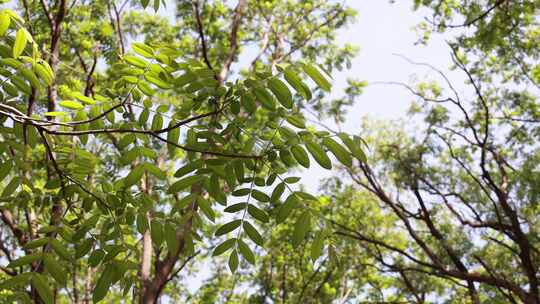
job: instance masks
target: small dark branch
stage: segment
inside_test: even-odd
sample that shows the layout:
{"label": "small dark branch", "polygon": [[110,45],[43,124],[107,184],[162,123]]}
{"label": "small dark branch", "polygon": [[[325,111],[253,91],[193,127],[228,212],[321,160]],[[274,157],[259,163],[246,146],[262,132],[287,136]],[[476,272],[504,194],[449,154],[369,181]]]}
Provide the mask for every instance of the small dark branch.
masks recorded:
{"label": "small dark branch", "polygon": [[339,9],[335,9],[337,10],[331,15],[326,18],[326,20],[317,26],[308,34],[306,38],[297,44],[291,46],[289,51],[283,55],[279,57],[276,61],[281,61],[286,58],[290,56],[297,51],[303,47],[311,40],[314,35],[322,29],[322,28],[327,26],[338,17],[343,12]]}
{"label": "small dark branch", "polygon": [[153,136],[161,141],[174,146],[183,150],[191,152],[195,152],[210,155],[233,158],[252,159],[259,159],[263,157],[264,156],[254,155],[247,155],[241,154],[227,153],[208,151],[202,151],[187,147],[170,141],[164,138],[163,138],[156,134],[149,134]]}
{"label": "small dark branch", "polygon": [[307,281],[303,284],[300,295],[299,296],[298,303],[302,303],[302,300],[305,292],[308,286],[309,286],[316,276],[316,275],[320,273],[321,269],[326,263],[328,259],[329,258],[325,258],[319,265],[315,270],[310,276]]}
{"label": "small dark branch", "polygon": [[330,281],[331,278],[333,273],[333,270],[329,270],[323,280],[316,289],[314,293],[314,296],[318,295],[321,290],[326,282]]}
{"label": "small dark branch", "polygon": [[202,21],[200,13],[199,1],[197,0],[193,0],[192,4],[193,6],[193,13],[194,13],[197,25],[197,29],[201,43],[202,52],[203,58],[206,64],[209,69],[213,70],[212,64],[210,62],[208,54],[208,50]]}
{"label": "small dark branch", "polygon": [[4,209],[0,209],[0,217],[4,223],[8,227],[15,237],[21,246],[25,244],[27,240],[27,238],[23,230],[18,225],[15,221],[13,215],[10,210]]}
{"label": "small dark branch", "polygon": [[[173,125],[166,128],[155,130],[126,129],[97,129],[81,131],[61,131],[51,130],[43,128],[44,131],[50,134],[59,135],[66,135],[77,136],[94,134],[107,133],[128,133],[149,134],[153,133],[158,134],[166,133],[172,130],[180,127],[194,121],[217,114],[221,112],[223,108],[214,111],[198,115],[185,120],[179,122]],[[76,122],[70,123],[70,125],[76,125],[85,124],[90,122],[90,120],[84,120],[86,121]],[[100,115],[102,117],[107,112],[105,112]],[[98,115],[97,117],[91,119],[92,121],[97,119]],[[119,107],[123,104],[120,104],[115,107]]]}
{"label": "small dark branch", "polygon": [[[36,99],[36,89],[34,88],[32,88],[31,93],[28,99],[28,104],[26,114],[29,117],[31,117],[33,113],[35,101]],[[28,138],[27,129],[28,123],[26,122],[24,123],[23,124],[23,129],[24,143],[27,144],[28,142]]]}
{"label": "small dark branch", "polygon": [[88,69],[87,65],[82,57],[82,56],[78,49],[75,49],[75,51],[77,58],[78,58],[82,68],[83,68],[84,73],[88,73]]}
{"label": "small dark branch", "polygon": [[473,19],[469,21],[459,24],[457,24],[445,25],[441,23],[437,23],[437,24],[426,19],[427,21],[433,25],[438,27],[453,28],[468,27],[473,25],[486,17],[494,10],[500,6],[508,0],[498,0],[495,4],[490,7],[485,11]]}
{"label": "small dark branch", "polygon": [[13,254],[15,250],[11,250],[6,247],[5,245],[5,241],[4,239],[0,239],[0,252],[1,250],[4,254],[4,255],[8,261],[9,262],[11,262],[13,258],[12,255]]}
{"label": "small dark branch", "polygon": [[450,89],[453,93],[455,97],[455,102],[460,102],[460,97],[457,91],[448,77],[443,71],[432,65],[428,63],[422,62],[418,62],[414,61],[407,57],[403,55],[395,53],[394,55],[398,57],[403,59],[409,63],[413,65],[426,67],[435,72],[439,74],[444,80]]}
{"label": "small dark branch", "polygon": [[[482,266],[488,273],[490,275],[495,278],[499,277],[503,276],[502,275],[495,273],[480,257],[475,255],[474,257]],[[497,286],[496,287],[499,291],[503,295],[508,299],[509,299],[511,303],[513,303],[517,304],[515,300],[511,295],[504,291],[501,287]]]}
{"label": "small dark branch", "polygon": [[7,274],[11,276],[13,276],[17,275],[17,272],[6,267],[0,266],[0,270],[1,270]]}
{"label": "small dark branch", "polygon": [[[473,77],[471,72],[460,59],[455,48],[451,47],[453,53],[452,59],[456,66],[460,68],[467,76],[472,85],[475,90],[475,92],[481,103],[484,110],[484,124],[485,122],[484,131],[484,136],[482,141],[478,140],[478,143],[484,146],[486,146],[489,134],[489,121],[490,115],[488,103],[482,93],[480,86]],[[481,149],[483,150],[483,159],[484,157],[485,149]],[[470,123],[471,127],[472,129],[472,123]]]}
{"label": "small dark branch", "polygon": [[112,5],[115,16],[116,24],[115,28],[116,28],[118,38],[119,42],[121,55],[125,54],[125,49],[123,33],[121,23],[121,16],[124,5],[119,9],[116,5],[114,1],[112,1]]}
{"label": "small dark branch", "polygon": [[186,258],[183,263],[179,266],[179,268],[174,271],[167,280],[166,282],[168,282],[172,280],[177,276],[179,272],[183,270],[186,265],[199,254],[200,254],[200,251],[197,251],[192,255]]}
{"label": "small dark branch", "polygon": [[60,180],[63,180],[64,174],[59,167],[57,162],[52,151],[52,149],[44,133],[45,131],[46,133],[46,129],[40,128],[38,128],[38,132],[40,135],[43,141],[43,143],[46,149],[46,152],[49,158],[53,164],[53,166]]}
{"label": "small dark branch", "polygon": [[369,83],[370,86],[377,85],[391,85],[400,86],[406,89],[412,94],[418,97],[427,102],[443,103],[452,102],[456,102],[453,98],[447,97],[449,98],[438,99],[426,97],[426,96],[417,91],[409,85],[405,83],[392,81],[375,81],[377,82],[373,82]]}
{"label": "small dark branch", "polygon": [[398,269],[397,271],[401,277],[402,277],[406,287],[412,294],[415,299],[416,299],[417,303],[422,303],[424,302],[423,299],[422,295],[421,295],[407,276],[405,271],[402,269]]}

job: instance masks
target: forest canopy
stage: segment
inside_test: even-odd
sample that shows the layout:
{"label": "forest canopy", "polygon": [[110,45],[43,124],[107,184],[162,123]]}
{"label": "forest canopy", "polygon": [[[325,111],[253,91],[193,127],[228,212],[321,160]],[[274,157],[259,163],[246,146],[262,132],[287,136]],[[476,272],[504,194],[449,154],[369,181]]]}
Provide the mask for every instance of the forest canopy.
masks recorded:
{"label": "forest canopy", "polygon": [[[424,17],[414,27],[419,39],[408,41],[429,50],[434,38],[443,38],[451,62],[449,67],[402,56],[410,65],[428,69],[430,77],[395,81],[390,70],[384,81],[374,84],[408,92],[410,108],[401,120],[385,120],[375,116],[359,118],[354,106],[371,83],[355,77],[354,59],[360,46],[344,43],[339,35],[355,27],[365,11],[358,13],[351,1],[295,0],[182,1],[138,0],[0,0],[0,303],[508,303],[540,304],[540,221],[539,210],[540,109],[537,104],[540,87],[540,0],[416,0],[408,2],[408,13]],[[320,179],[318,191],[305,186],[305,180]],[[346,85],[336,86],[336,75],[347,75]]]}

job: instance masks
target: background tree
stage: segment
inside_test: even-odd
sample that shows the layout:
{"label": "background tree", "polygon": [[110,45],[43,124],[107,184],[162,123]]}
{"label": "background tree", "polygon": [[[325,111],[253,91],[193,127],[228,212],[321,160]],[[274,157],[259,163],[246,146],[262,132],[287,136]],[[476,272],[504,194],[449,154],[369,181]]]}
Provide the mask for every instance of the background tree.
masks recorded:
{"label": "background tree", "polygon": [[537,103],[538,89],[535,69],[537,65],[537,2],[477,1],[462,3],[447,1],[425,1],[416,3],[434,8],[434,19],[424,24],[424,29],[449,30],[453,28],[471,28],[465,32],[458,32],[450,44],[454,69],[461,73],[469,90],[464,94],[444,71],[423,63],[411,63],[429,67],[442,83],[426,82],[413,84],[397,83],[410,91],[419,101],[411,110],[423,118],[422,129],[391,137],[376,132],[360,134],[367,142],[371,150],[365,162],[361,162],[352,170],[345,170],[357,186],[372,193],[378,198],[380,206],[397,217],[401,230],[407,234],[407,242],[398,245],[388,239],[371,235],[361,228],[338,223],[338,234],[357,240],[361,246],[372,251],[380,266],[387,271],[415,276],[424,281],[439,278],[445,281],[444,286],[462,294],[468,294],[470,303],[538,303],[538,253],[536,199],[534,164],[537,153]]}
{"label": "background tree", "polygon": [[[411,116],[421,118],[401,127],[366,121],[360,134],[368,156],[354,165],[352,169],[342,168],[342,173],[352,179],[356,194],[371,198],[375,209],[390,221],[387,225],[364,221],[378,218],[364,209],[351,208],[351,199],[338,199],[350,191],[337,187],[330,191],[334,208],[321,213],[327,217],[322,226],[349,240],[327,237],[321,260],[336,250],[338,256],[357,268],[365,263],[377,270],[378,280],[391,280],[386,286],[392,291],[368,298],[351,293],[349,301],[401,301],[419,303],[539,303],[538,286],[539,256],[537,222],[537,152],[538,41],[538,1],[416,1],[417,8],[424,6],[433,9],[433,16],[418,28],[423,32],[422,42],[429,43],[429,35],[437,31],[450,35],[449,46],[453,61],[452,68],[465,79],[465,90],[450,81],[450,73],[427,64],[410,61],[415,65],[427,66],[439,80],[416,83],[392,83],[406,88],[417,99],[411,108]],[[279,302],[283,285],[291,287],[284,294],[298,298],[302,289],[300,282],[318,263],[301,266],[294,261],[306,262],[304,250],[294,250],[267,256],[268,264],[258,270],[260,286],[257,296]],[[269,279],[276,263],[297,265],[287,275],[287,284],[281,285],[279,279]],[[336,244],[351,241],[351,251]],[[323,303],[329,299],[310,297],[314,302]],[[308,237],[316,239],[317,229]],[[362,280],[354,279],[350,282],[357,285]],[[345,216],[337,216],[341,207]],[[360,252],[366,257],[356,260]],[[344,285],[336,284],[338,291]]]}

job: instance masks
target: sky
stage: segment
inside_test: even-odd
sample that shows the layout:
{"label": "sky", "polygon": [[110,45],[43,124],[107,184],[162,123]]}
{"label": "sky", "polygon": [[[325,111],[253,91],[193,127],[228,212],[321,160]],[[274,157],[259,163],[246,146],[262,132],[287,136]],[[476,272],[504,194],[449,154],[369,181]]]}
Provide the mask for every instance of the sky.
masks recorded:
{"label": "sky", "polygon": [[[425,68],[413,65],[395,54],[399,54],[418,62],[425,62],[446,71],[451,64],[450,50],[443,37],[434,34],[428,45],[415,45],[417,34],[413,28],[422,21],[427,12],[412,11],[412,1],[408,0],[402,1],[392,4],[387,0],[346,0],[347,4],[358,10],[357,22],[341,32],[338,38],[338,44],[352,43],[360,48],[359,54],[353,61],[352,68],[332,75],[334,79],[332,91],[335,96],[340,96],[345,87],[347,78],[351,77],[360,80],[365,80],[369,83],[394,81],[407,83],[416,78],[421,79],[427,78],[434,79],[436,75]],[[362,117],[368,116],[376,119],[393,120],[405,119],[407,111],[414,97],[402,87],[386,85],[368,85],[353,107],[349,109],[347,120],[342,126],[343,131],[357,135],[360,131],[360,122]],[[298,172],[294,175],[302,177],[302,182],[309,192],[317,193],[321,179],[332,176],[333,172],[322,169],[312,160],[312,165],[309,169]],[[209,275],[208,268],[210,264],[203,264],[197,277],[188,281],[188,287],[193,293]],[[460,81],[459,76],[457,79],[450,76],[452,80]]]}
{"label": "sky", "polygon": [[[419,36],[414,29],[416,25],[423,21],[428,11],[412,11],[412,0],[397,1],[392,4],[387,0],[348,0],[346,3],[358,11],[357,22],[339,34],[338,44],[352,43],[360,48],[359,54],[353,61],[352,68],[332,75],[334,79],[332,91],[336,94],[341,94],[348,78],[354,78],[358,80],[366,80],[369,84],[350,110],[346,121],[342,126],[343,131],[352,134],[357,134],[361,132],[360,125],[361,118],[368,116],[380,120],[397,120],[406,118],[406,113],[413,99],[412,94],[402,87],[389,85],[377,85],[376,82],[400,82],[409,83],[414,79],[436,79],[437,75],[428,69],[411,64],[397,54],[404,56],[414,61],[428,63],[446,71],[451,64],[450,50],[443,35],[433,34],[428,45],[414,45]],[[303,182],[309,191],[317,191],[320,179],[331,175],[333,173],[313,165],[309,170],[303,172]],[[461,77],[452,74],[450,78],[458,83],[462,83]]]}

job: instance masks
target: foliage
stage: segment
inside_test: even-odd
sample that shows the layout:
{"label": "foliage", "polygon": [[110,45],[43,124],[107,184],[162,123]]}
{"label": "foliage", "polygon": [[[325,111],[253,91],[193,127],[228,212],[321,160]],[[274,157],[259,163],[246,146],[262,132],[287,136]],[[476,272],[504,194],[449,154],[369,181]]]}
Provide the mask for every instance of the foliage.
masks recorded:
{"label": "foliage", "polygon": [[[444,289],[437,298],[460,303],[538,303],[540,299],[538,289],[538,257],[536,190],[536,168],[531,167],[538,155],[537,108],[538,83],[535,78],[535,63],[537,59],[538,1],[484,1],[416,1],[416,5],[432,7],[435,17],[430,26],[442,32],[454,28],[471,28],[466,31],[458,32],[449,43],[454,69],[464,77],[467,90],[463,92],[445,71],[426,63],[410,63],[429,67],[441,83],[400,84],[418,99],[411,112],[422,120],[404,132],[390,132],[367,126],[361,135],[371,148],[367,156],[368,161],[344,170],[358,187],[374,194],[381,206],[396,216],[407,243],[397,245],[387,238],[373,235],[351,224],[338,227],[338,233],[358,241],[359,245],[374,250],[374,257],[385,272],[413,276],[424,282],[442,280]],[[416,302],[424,302],[424,291],[415,284],[408,287]],[[464,18],[464,23],[451,23]]]}
{"label": "foliage", "polygon": [[[351,139],[342,133],[343,145],[333,140],[328,132],[317,131],[306,123],[301,111],[310,102],[321,102],[331,85],[326,71],[339,68],[352,54],[349,48],[343,52],[333,43],[336,29],[345,25],[354,13],[346,8],[321,1],[306,2],[301,5],[257,1],[255,6],[240,0],[234,9],[217,2],[177,2],[178,26],[138,8],[148,2],[58,1],[23,1],[18,4],[22,17],[8,7],[0,13],[2,78],[1,177],[2,252],[5,259],[2,287],[4,300],[31,301],[49,303],[58,301],[97,302],[129,295],[143,303],[155,303],[166,286],[214,235],[221,241],[212,250],[215,256],[228,253],[229,267],[233,272],[245,261],[255,263],[254,248],[265,244],[261,231],[274,224],[274,213],[281,223],[294,208],[303,208],[303,221],[297,224],[296,243],[305,237],[312,213],[305,203],[315,197],[290,187],[300,179],[286,175],[289,169],[308,161],[308,153],[321,167],[332,168],[327,151],[337,156],[339,161],[351,164]],[[267,27],[268,43],[262,46],[256,61],[234,81],[228,81],[233,63],[237,60],[243,46],[257,39],[248,35]],[[300,31],[274,32],[278,26],[293,28],[293,22],[309,24]],[[299,17],[308,12],[325,22],[320,24]],[[223,20],[231,15],[230,33],[222,30]],[[231,214],[228,223],[217,224],[223,211]],[[291,18],[290,23],[277,21],[285,14]],[[228,203],[230,195],[244,202]],[[163,4],[156,0],[153,4],[156,10]]]}

